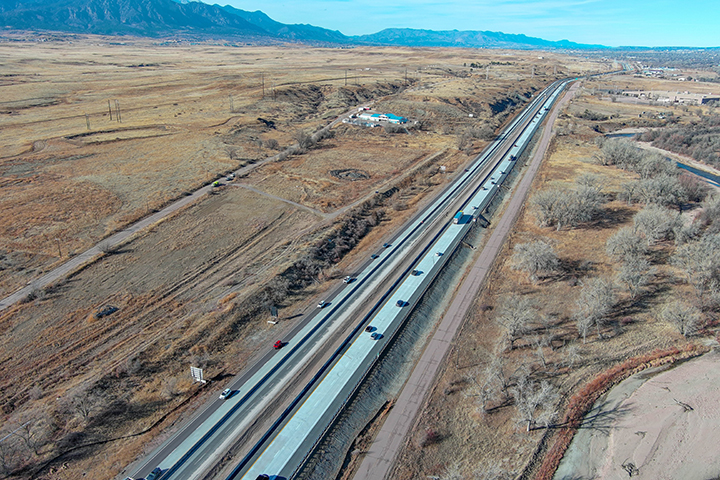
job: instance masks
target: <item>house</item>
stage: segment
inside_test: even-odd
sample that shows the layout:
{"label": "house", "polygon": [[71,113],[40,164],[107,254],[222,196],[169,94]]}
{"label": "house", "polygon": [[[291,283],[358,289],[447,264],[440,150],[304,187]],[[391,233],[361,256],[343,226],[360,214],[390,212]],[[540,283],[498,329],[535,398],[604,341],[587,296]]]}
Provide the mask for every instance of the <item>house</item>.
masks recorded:
{"label": "house", "polygon": [[359,119],[372,122],[386,122],[396,124],[402,124],[407,123],[408,119],[404,117],[395,115],[390,113],[384,114],[366,112],[362,112],[358,117]]}

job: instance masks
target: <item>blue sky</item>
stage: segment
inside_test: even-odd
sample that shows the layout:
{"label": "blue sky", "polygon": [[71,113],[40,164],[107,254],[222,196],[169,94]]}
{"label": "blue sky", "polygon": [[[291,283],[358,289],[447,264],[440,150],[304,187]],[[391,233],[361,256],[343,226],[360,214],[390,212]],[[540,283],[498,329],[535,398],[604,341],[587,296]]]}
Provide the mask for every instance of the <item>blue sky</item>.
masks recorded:
{"label": "blue sky", "polygon": [[281,23],[305,23],[340,31],[347,36],[374,33],[385,28],[398,27],[438,30],[485,30],[527,35],[552,40],[565,39],[580,43],[599,44],[610,46],[720,46],[720,2],[715,0],[444,0],[204,0],[208,3],[228,4],[234,7],[251,11],[260,10]]}

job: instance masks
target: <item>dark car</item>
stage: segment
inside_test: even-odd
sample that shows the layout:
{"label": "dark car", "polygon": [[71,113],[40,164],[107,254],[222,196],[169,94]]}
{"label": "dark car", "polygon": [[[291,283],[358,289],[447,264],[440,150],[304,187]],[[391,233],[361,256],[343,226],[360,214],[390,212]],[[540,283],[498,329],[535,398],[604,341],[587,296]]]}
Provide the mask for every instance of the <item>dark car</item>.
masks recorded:
{"label": "dark car", "polygon": [[161,476],[162,472],[161,468],[157,467],[146,477],[146,480],[155,480]]}
{"label": "dark car", "polygon": [[392,246],[390,243],[384,243],[383,246],[383,248],[388,248]]}
{"label": "dark car", "polygon": [[400,307],[404,307],[406,302],[403,300],[399,300],[396,302],[396,306]]}
{"label": "dark car", "polygon": [[412,271],[411,275],[416,276],[418,276],[422,274],[422,271],[416,269]]}
{"label": "dark car", "polygon": [[378,254],[372,254],[371,257],[372,259],[376,259],[380,257],[379,256]]}
{"label": "dark car", "polygon": [[274,343],[274,349],[278,349],[282,348],[284,344],[283,343],[281,340],[279,340]]}
{"label": "dark car", "polygon": [[383,336],[382,334],[377,332],[373,332],[371,335],[371,338],[375,340],[378,340],[382,338]]}

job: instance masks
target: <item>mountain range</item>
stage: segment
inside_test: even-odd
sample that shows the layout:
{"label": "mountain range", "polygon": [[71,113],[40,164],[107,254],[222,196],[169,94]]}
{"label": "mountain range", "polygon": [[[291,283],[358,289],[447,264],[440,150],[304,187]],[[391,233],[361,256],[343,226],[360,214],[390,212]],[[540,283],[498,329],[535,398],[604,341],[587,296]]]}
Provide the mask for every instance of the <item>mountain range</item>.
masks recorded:
{"label": "mountain range", "polygon": [[250,12],[229,6],[210,5],[202,2],[182,0],[59,0],[52,2],[45,0],[0,0],[0,32],[7,30],[51,31],[71,33],[109,35],[127,35],[147,37],[223,38],[227,40],[271,43],[292,42],[327,45],[387,45],[425,47],[510,48],[517,49],[598,49],[604,46],[578,44],[565,40],[557,42],[527,36],[485,31],[436,31],[400,28],[386,29],[372,35],[346,36],[337,31],[304,24],[283,24],[272,19],[261,11]]}

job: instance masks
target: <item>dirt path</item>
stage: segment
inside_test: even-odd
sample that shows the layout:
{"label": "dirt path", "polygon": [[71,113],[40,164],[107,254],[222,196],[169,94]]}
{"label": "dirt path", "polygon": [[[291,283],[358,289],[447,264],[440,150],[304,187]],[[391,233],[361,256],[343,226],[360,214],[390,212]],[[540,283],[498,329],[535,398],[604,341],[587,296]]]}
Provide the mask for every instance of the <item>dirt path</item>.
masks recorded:
{"label": "dirt path", "polygon": [[554,480],[566,480],[583,478],[624,479],[632,472],[632,476],[641,479],[661,480],[666,479],[702,480],[719,477],[720,471],[720,404],[716,401],[720,396],[720,351],[716,350],[697,359],[691,360],[673,369],[661,368],[636,374],[624,381],[599,400],[586,417],[582,426],[575,436],[556,473]]}
{"label": "dirt path", "polygon": [[580,87],[576,82],[552,111],[535,153],[526,172],[512,197],[507,209],[501,218],[475,264],[464,281],[442,321],[415,368],[369,450],[365,452],[363,460],[353,479],[358,480],[378,480],[387,478],[411,428],[421,408],[457,332],[492,266],[494,261],[523,206],[530,186],[546,152],[553,132],[551,127],[555,122],[558,115]]}

